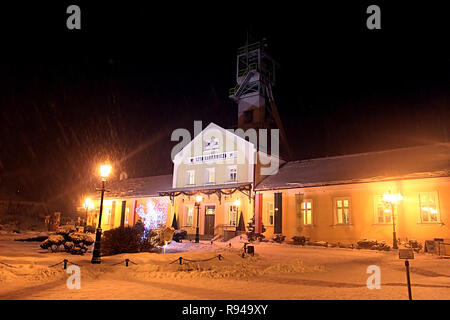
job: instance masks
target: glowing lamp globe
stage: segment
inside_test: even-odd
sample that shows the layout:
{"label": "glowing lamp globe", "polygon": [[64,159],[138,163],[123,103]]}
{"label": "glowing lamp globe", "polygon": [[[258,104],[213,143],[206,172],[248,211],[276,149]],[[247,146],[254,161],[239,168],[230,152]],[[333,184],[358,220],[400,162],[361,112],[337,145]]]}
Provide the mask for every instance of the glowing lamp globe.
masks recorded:
{"label": "glowing lamp globe", "polygon": [[202,197],[203,196],[199,195],[198,196],[197,195],[195,199],[196,203],[200,203],[202,201]]}
{"label": "glowing lamp globe", "polygon": [[399,204],[402,199],[403,201],[403,198],[401,194],[400,193],[396,194],[388,194],[384,193],[383,196],[383,201],[393,204]]}
{"label": "glowing lamp globe", "polygon": [[106,180],[106,179],[109,175],[111,171],[112,167],[109,165],[101,165],[100,168],[100,175],[102,179],[102,180]]}
{"label": "glowing lamp globe", "polygon": [[235,199],[234,205],[237,207],[239,207],[241,203],[239,199],[237,199],[236,201]]}

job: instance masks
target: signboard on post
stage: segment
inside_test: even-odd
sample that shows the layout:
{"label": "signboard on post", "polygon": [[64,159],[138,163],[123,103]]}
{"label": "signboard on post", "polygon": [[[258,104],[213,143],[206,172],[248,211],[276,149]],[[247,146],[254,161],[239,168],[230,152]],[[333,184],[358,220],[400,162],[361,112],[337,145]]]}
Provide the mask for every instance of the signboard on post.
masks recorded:
{"label": "signboard on post", "polygon": [[414,259],[414,253],[413,249],[399,249],[399,259]]}
{"label": "signboard on post", "polygon": [[409,300],[412,300],[411,284],[410,277],[409,263],[408,259],[414,259],[414,253],[413,249],[409,248],[410,249],[399,249],[399,259],[404,259],[405,261],[406,273],[408,290]]}

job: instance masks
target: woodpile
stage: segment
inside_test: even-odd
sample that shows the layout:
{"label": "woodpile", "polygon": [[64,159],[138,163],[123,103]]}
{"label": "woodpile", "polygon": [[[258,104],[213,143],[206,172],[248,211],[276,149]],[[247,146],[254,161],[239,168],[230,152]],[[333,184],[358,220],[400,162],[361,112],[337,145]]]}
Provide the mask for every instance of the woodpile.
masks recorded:
{"label": "woodpile", "polygon": [[177,242],[181,242],[183,240],[187,238],[187,231],[183,230],[175,230],[173,236],[172,240],[173,240]]}
{"label": "woodpile", "polygon": [[373,250],[388,251],[391,249],[390,246],[385,243],[385,241],[381,241],[366,239],[357,242],[357,249],[368,249]]}
{"label": "woodpile", "polygon": [[293,244],[297,245],[301,245],[304,246],[307,240],[304,236],[294,236],[293,238],[292,236]]}
{"label": "woodpile", "polygon": [[271,242],[282,243],[285,239],[287,237],[281,234],[275,234],[271,239],[270,238]]}
{"label": "woodpile", "polygon": [[167,244],[168,242],[172,240],[174,233],[174,228],[170,227],[161,227],[156,229],[150,230],[150,231],[148,235],[148,241],[150,245],[154,248],[159,246],[163,246]]}

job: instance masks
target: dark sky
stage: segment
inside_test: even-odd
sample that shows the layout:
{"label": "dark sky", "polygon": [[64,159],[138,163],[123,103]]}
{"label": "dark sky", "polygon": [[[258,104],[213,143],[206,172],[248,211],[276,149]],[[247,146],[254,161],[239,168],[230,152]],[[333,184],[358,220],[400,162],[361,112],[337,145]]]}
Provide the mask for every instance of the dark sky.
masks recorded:
{"label": "dark sky", "polygon": [[[201,4],[168,2],[163,5],[149,4],[145,7],[137,2],[106,3],[95,6],[86,1],[58,2],[52,5],[34,4],[3,8],[0,20],[1,43],[0,64],[0,189],[8,193],[18,190],[25,198],[47,201],[51,208],[69,210],[71,200],[79,200],[84,192],[95,188],[97,163],[107,159],[114,164],[115,178],[123,170],[133,177],[171,173],[170,150],[175,143],[170,141],[170,133],[177,128],[193,129],[193,120],[203,120],[204,126],[213,121],[226,128],[236,124],[238,107],[228,98],[228,89],[234,86],[236,49],[244,44],[248,29],[255,39],[267,38],[270,52],[280,65],[274,92],[280,114],[296,159],[327,156],[446,141],[449,133],[449,94],[450,56],[447,46],[450,28],[445,10],[436,4],[400,2],[395,6],[384,2],[306,3],[253,3],[244,8],[240,2],[209,2]],[[81,5],[82,29],[69,31],[66,27],[66,7],[71,4]],[[382,30],[366,29],[366,7],[374,3],[381,6]]]}

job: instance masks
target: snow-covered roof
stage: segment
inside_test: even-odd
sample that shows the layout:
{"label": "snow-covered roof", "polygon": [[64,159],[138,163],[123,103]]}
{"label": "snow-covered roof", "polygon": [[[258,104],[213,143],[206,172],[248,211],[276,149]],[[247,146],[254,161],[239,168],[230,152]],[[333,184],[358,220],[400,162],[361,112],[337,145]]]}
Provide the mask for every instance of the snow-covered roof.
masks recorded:
{"label": "snow-covered roof", "polygon": [[280,168],[276,175],[269,176],[259,183],[255,189],[263,190],[308,187],[379,181],[446,176],[450,176],[450,142],[437,144],[365,153],[288,162]]}
{"label": "snow-covered roof", "polygon": [[118,181],[111,182],[111,184],[107,184],[106,189],[110,191],[104,194],[106,198],[127,198],[131,197],[135,198],[140,197],[146,197],[159,196],[158,191],[161,190],[166,190],[172,188],[172,174],[168,175],[163,175],[153,176],[138,178],[134,178],[126,179]]}

